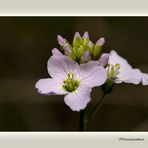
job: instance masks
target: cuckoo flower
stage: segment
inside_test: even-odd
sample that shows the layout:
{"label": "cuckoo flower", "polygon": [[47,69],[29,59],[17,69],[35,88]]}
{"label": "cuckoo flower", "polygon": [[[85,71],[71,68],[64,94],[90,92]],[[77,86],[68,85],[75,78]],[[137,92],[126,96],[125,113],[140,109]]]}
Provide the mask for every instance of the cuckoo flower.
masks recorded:
{"label": "cuckoo flower", "polygon": [[144,73],[142,73],[139,69],[135,68],[131,68],[133,67],[126,61],[128,60],[126,60],[120,56],[113,50],[108,54],[105,55],[109,55],[109,59],[107,69],[106,67],[107,71],[108,79],[112,79],[116,83],[123,83],[121,82],[136,84],[142,83],[142,85],[148,85],[148,74]]}
{"label": "cuckoo flower", "polygon": [[103,85],[107,78],[107,73],[103,66],[98,66],[98,63],[95,61],[91,61],[86,64],[81,64],[79,65],[74,61],[68,57],[59,53],[57,49],[52,50],[53,54],[48,61],[47,67],[48,69],[48,73],[50,74],[51,78],[41,79],[37,82],[35,87],[37,88],[40,94],[51,95],[49,94],[65,95],[64,100],[65,103],[74,111],[79,111],[84,109],[90,101],[90,94],[92,89],[91,88],[93,87]]}

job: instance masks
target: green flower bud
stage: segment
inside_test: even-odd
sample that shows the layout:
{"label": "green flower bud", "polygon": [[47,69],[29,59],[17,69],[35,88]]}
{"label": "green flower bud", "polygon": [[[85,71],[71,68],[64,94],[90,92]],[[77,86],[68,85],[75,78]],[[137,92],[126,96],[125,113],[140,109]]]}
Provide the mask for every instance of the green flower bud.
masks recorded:
{"label": "green flower bud", "polygon": [[105,40],[102,36],[100,39],[98,39],[96,44],[100,45],[98,46],[103,46],[105,44]]}
{"label": "green flower bud", "polygon": [[89,52],[87,51],[85,51],[82,56],[81,58],[83,64],[84,63],[85,63],[91,60],[91,57]]}
{"label": "green flower bud", "polygon": [[94,58],[98,58],[98,57],[101,53],[102,46],[104,45],[105,41],[105,40],[102,36],[101,38],[97,40],[96,44],[94,45],[94,49],[93,54]]}
{"label": "green flower bud", "polygon": [[85,38],[89,39],[89,35],[87,31],[85,31],[83,35],[83,40]]}
{"label": "green flower bud", "polygon": [[77,49],[76,54],[76,61],[79,63],[81,63],[81,58],[84,52],[85,51],[83,46],[81,44],[80,47]]}
{"label": "green flower bud", "polygon": [[109,56],[110,55],[106,54],[102,56],[101,56],[98,62],[100,62],[98,63],[105,67],[107,66],[109,60]]}
{"label": "green flower bud", "polygon": [[74,60],[76,61],[77,48],[75,47],[73,47],[72,50],[70,57]]}
{"label": "green flower bud", "polygon": [[90,55],[94,54],[93,53],[93,47],[94,45],[90,40],[85,48],[85,50],[89,51]]}
{"label": "green flower bud", "polygon": [[64,50],[64,54],[68,56],[70,56],[72,51],[71,50],[69,47],[70,46],[65,45],[63,48]]}
{"label": "green flower bud", "polygon": [[58,35],[57,38],[57,40],[60,46],[63,46],[65,44],[65,40],[62,36]]}
{"label": "green flower bud", "polygon": [[79,48],[73,47],[70,57],[74,60],[79,63],[83,63],[81,61],[81,58],[84,52],[85,51],[83,46],[81,45],[80,44]]}
{"label": "green flower bud", "polygon": [[59,34],[57,37],[58,42],[60,46],[61,50],[65,55],[70,56],[72,48],[68,41],[61,36]]}
{"label": "green flower bud", "polygon": [[85,47],[88,43],[89,41],[89,39],[88,38],[84,38],[82,41],[81,45]]}
{"label": "green flower bud", "polygon": [[79,48],[80,44],[81,46],[82,40],[82,39],[79,33],[80,32],[76,32],[74,36],[73,43],[73,47]]}
{"label": "green flower bud", "polygon": [[93,56],[94,58],[98,58],[101,53],[101,51],[102,47],[97,44],[95,44],[93,50]]}

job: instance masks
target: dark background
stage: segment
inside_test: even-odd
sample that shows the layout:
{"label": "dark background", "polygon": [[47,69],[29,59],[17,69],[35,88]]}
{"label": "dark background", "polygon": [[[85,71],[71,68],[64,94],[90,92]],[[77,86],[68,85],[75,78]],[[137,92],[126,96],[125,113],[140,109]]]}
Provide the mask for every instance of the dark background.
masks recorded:
{"label": "dark background", "polygon": [[[82,34],[85,31],[89,31],[91,39],[94,43],[99,37],[105,37],[106,43],[103,47],[104,53],[114,49],[122,56],[126,58],[133,67],[139,68],[144,72],[148,73],[148,18],[119,17],[1,17],[0,20],[0,131],[78,131],[79,113],[71,111],[65,104],[63,100],[64,96],[46,96],[38,94],[35,88],[35,84],[38,79],[49,77],[47,70],[47,61],[51,54],[51,49],[58,46],[56,38],[58,34],[59,34],[66,38],[71,42],[73,37],[74,33],[78,31]],[[87,131],[148,131],[148,86],[125,84],[119,84],[121,85],[116,85],[112,93],[106,97],[100,110],[96,115],[89,123],[87,127]],[[94,88],[92,95],[92,101],[89,106],[94,105],[95,101],[101,97],[101,92],[100,88]]]}

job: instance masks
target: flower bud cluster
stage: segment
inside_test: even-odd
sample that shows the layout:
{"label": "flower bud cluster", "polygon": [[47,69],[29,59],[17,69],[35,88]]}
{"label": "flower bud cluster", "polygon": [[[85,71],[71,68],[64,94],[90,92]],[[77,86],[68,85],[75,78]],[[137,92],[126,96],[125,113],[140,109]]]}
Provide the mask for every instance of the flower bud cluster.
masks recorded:
{"label": "flower bud cluster", "polygon": [[78,33],[80,32],[76,32],[73,39],[72,44],[72,45],[64,38],[62,36],[58,35],[57,38],[59,44],[61,48],[61,51],[67,56],[71,57],[72,59],[80,64],[83,63],[87,63],[89,61],[94,60],[98,60],[102,50],[102,46],[104,45],[105,41],[106,40],[102,37],[98,39],[96,43],[94,43],[90,40],[88,32],[84,32],[83,37]]}

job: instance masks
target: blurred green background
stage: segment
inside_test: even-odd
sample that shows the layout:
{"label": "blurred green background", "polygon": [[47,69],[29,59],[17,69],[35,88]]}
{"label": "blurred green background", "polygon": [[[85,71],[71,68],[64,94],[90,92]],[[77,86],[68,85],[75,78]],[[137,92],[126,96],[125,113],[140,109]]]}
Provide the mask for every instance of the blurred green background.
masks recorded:
{"label": "blurred green background", "polygon": [[[114,49],[122,56],[127,59],[132,66],[139,68],[144,72],[148,73],[148,17],[0,17],[0,131],[78,131],[79,113],[71,111],[65,104],[63,100],[63,96],[46,96],[38,94],[35,88],[35,84],[38,79],[49,77],[47,70],[47,61],[51,54],[51,49],[55,47],[59,48],[56,38],[58,34],[60,34],[71,42],[74,34],[78,30],[82,35],[84,31],[88,31],[91,39],[94,43],[99,37],[105,37],[106,43],[103,47],[104,52],[108,52],[112,49]],[[87,128],[88,131],[148,131],[148,86],[125,84],[116,85],[116,86],[111,94],[106,97],[100,110],[88,125]],[[101,92],[100,88],[94,88],[92,95],[92,101],[89,106],[94,105],[95,101],[101,97]]]}

